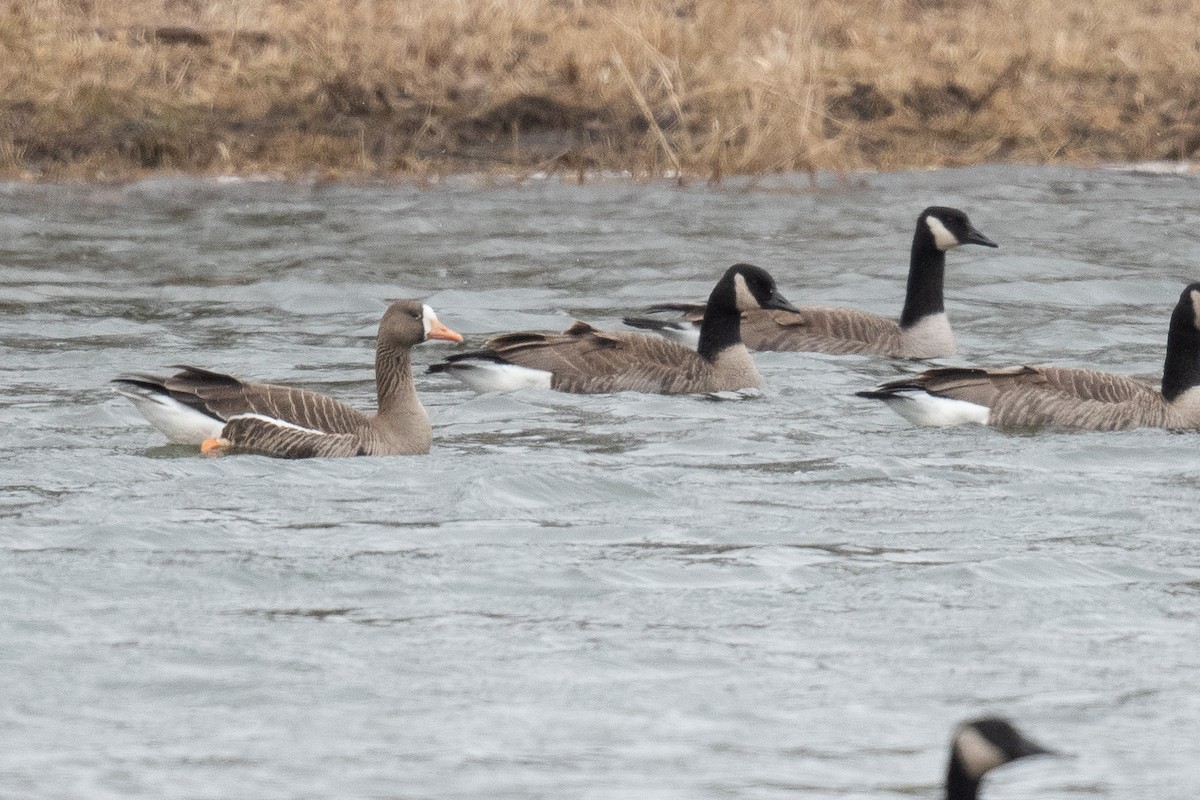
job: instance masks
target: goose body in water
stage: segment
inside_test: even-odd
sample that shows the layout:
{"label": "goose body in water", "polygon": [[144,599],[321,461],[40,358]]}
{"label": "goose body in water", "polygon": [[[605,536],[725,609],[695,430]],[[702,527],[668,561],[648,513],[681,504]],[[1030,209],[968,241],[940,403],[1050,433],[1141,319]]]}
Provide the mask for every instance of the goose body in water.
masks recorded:
{"label": "goose body in water", "polygon": [[1173,311],[1169,327],[1161,388],[1136,379],[1093,370],[1047,366],[1023,366],[1000,369],[966,368],[939,368],[883,384],[873,390],[858,392],[858,396],[881,401],[916,425],[945,426],[972,423],[1015,429],[1058,427],[1103,431],[1156,427],[1177,430],[1200,429],[1200,282],[1185,287]]}
{"label": "goose body in water", "polygon": [[579,321],[562,333],[516,332],[489,338],[482,350],[450,356],[446,361],[431,366],[429,371],[450,374],[478,392],[541,388],[580,393],[632,391],[670,394],[718,392],[760,387],[762,381],[752,358],[740,337],[741,312],[751,309],[795,310],[778,292],[774,281],[766,271],[746,263],[730,266],[711,292],[697,350],[656,336],[599,330]]}
{"label": "goose body in water", "polygon": [[1167,333],[1162,390],[1138,379],[1087,369],[1064,367],[1012,367],[1001,369],[943,367],[885,383],[873,390],[858,392],[858,396],[878,400],[915,425],[934,426],[963,425],[970,422],[1002,428],[1078,427],[1090,431],[1116,431],[1144,427],[1182,429],[1200,428],[1200,283],[1190,284],[1182,291]]}
{"label": "goose body in water", "polygon": [[132,401],[141,413],[172,442],[199,445],[205,451],[232,450],[284,457],[422,454],[429,451],[432,439],[430,422],[412,384],[411,346],[431,338],[459,342],[463,337],[440,323],[432,309],[418,301],[397,301],[386,310],[379,327],[376,352],[377,414],[364,414],[326,395],[280,385],[245,382],[231,376],[194,367],[183,367],[168,378],[145,374],[124,375],[114,380],[118,392]]}
{"label": "goose body in water", "polygon": [[[944,309],[943,290],[946,251],[964,244],[975,244],[994,248],[999,246],[975,229],[964,212],[954,208],[932,207],[925,209],[918,218],[913,239],[905,303],[899,322],[873,313],[840,307],[801,307],[790,310],[755,308],[744,311],[741,332],[748,349],[762,351],[803,351],[836,354],[871,354],[910,358],[932,358],[953,355],[956,343]],[[674,340],[694,346],[705,312],[705,305],[665,304],[650,307],[649,312],[674,312],[674,317],[625,317],[626,325],[652,330]]]}

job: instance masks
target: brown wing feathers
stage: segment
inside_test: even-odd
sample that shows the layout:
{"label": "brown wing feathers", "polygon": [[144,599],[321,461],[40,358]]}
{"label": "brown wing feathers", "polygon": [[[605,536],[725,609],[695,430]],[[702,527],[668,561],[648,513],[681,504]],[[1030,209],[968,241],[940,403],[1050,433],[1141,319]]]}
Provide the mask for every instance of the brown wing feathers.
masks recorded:
{"label": "brown wing feathers", "polygon": [[312,392],[279,385],[243,382],[231,376],[184,365],[176,375],[161,380],[161,384],[172,397],[221,420],[227,420],[240,414],[251,413],[277,418],[302,427],[335,433],[354,433],[366,423],[364,415],[330,397]]}
{"label": "brown wing feathers", "polygon": [[742,337],[749,349],[767,351],[807,351],[840,354],[870,353],[888,355],[901,349],[901,330],[897,323],[881,316],[848,308],[801,307],[799,313],[773,310],[751,310],[743,313],[741,327]]}

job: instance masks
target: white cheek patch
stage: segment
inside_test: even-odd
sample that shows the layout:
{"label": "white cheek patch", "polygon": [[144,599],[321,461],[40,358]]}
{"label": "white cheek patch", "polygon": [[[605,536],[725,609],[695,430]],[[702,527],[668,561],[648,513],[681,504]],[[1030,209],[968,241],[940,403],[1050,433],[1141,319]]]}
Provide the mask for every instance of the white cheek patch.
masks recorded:
{"label": "white cheek patch", "polygon": [[757,299],[749,288],[743,275],[738,274],[734,276],[735,296],[736,307],[742,311],[753,310],[761,307]]}
{"label": "white cheek patch", "polygon": [[1002,750],[987,739],[974,728],[965,726],[960,732],[956,740],[956,747],[961,761],[967,773],[976,780],[981,779],[989,771],[1007,762],[1008,758]]}
{"label": "white cheek patch", "polygon": [[1194,290],[1190,292],[1190,299],[1192,304],[1194,316],[1194,324],[1197,329],[1200,329],[1200,292]]}
{"label": "white cheek patch", "polygon": [[423,312],[422,316],[425,338],[427,338],[432,328],[433,323],[437,322],[437,318],[435,313],[432,308],[425,304],[422,305]]}
{"label": "white cheek patch", "polygon": [[943,251],[959,246],[961,243],[956,236],[947,229],[941,220],[934,216],[927,216],[926,223],[930,231],[934,238],[935,246],[939,249]]}

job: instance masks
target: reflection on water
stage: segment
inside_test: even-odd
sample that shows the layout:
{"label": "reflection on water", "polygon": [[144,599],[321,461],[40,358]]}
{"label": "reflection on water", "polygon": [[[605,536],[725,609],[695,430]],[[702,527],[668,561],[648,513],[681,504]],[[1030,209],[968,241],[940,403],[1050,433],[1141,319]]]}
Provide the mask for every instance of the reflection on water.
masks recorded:
{"label": "reflection on water", "polygon": [[[1002,249],[950,254],[946,295],[964,363],[1054,362],[1153,377],[1160,371],[1168,316],[1182,285],[1198,277],[1196,177],[1053,169],[987,168],[880,176],[812,191],[805,176],[721,189],[604,181],[484,187],[461,178],[432,189],[155,180],[128,187],[0,186],[0,519],[3,523],[0,783],[14,796],[71,797],[885,797],[936,796],[950,725],[969,714],[999,712],[1076,757],[1018,765],[989,779],[996,796],[1193,796],[1200,790],[1196,646],[1195,438],[1164,433],[1008,435],[983,429],[917,430],[852,392],[913,367],[877,358],[770,353],[758,359],[768,388],[741,403],[661,396],[473,395],[438,375],[417,375],[435,430],[435,450],[428,457],[287,463],[251,457],[207,459],[168,444],[106,386],[114,374],[187,363],[324,390],[366,409],[373,401],[371,337],[387,299],[420,295],[471,342],[499,329],[565,327],[575,317],[614,327],[628,310],[657,301],[703,297],[734,260],[766,265],[794,303],[845,304],[898,315],[913,219],[929,203],[963,207]],[[447,352],[430,344],[417,350],[419,369]]]}

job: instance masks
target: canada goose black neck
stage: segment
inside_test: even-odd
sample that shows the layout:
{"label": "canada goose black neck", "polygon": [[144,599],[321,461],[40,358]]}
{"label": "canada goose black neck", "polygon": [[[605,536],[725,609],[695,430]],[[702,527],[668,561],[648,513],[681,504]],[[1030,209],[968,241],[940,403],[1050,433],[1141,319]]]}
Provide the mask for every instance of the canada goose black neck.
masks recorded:
{"label": "canada goose black neck", "polygon": [[977,800],[980,784],[980,780],[971,776],[962,763],[956,751],[952,755],[949,765],[945,787],[945,794],[946,800]]}
{"label": "canada goose black neck", "polygon": [[741,312],[759,309],[775,309],[795,312],[799,311],[778,292],[775,281],[767,271],[754,265],[739,263],[729,268],[715,286],[708,299],[702,324],[697,352],[701,357],[710,362],[714,361],[723,350],[742,344],[741,333]]}
{"label": "canada goose black neck", "polygon": [[697,352],[705,360],[712,362],[721,351],[741,343],[740,326],[740,311],[737,303],[736,268],[730,268],[715,287],[709,297],[701,329]]}
{"label": "canada goose black neck", "polygon": [[1173,401],[1189,389],[1200,385],[1200,283],[1192,283],[1184,289],[1172,314],[1168,334],[1161,390],[1165,401]]}
{"label": "canada goose black neck", "polygon": [[905,302],[900,323],[902,329],[910,329],[929,316],[944,313],[943,295],[945,256],[947,250],[966,244],[974,244],[995,248],[999,246],[975,228],[965,213],[955,208],[933,206],[924,210],[918,218],[912,246]]}
{"label": "canada goose black neck", "polygon": [[931,210],[925,210],[918,220],[912,244],[905,302],[900,321],[901,328],[911,327],[927,316],[944,312],[944,299],[943,295],[945,260],[945,251],[939,248],[927,223]]}

